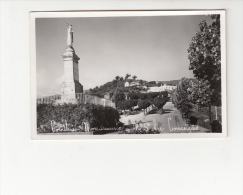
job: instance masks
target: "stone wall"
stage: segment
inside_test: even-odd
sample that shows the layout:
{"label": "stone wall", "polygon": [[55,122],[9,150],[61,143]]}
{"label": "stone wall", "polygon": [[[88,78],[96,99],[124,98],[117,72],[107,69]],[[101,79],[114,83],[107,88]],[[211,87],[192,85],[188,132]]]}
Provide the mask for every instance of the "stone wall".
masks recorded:
{"label": "stone wall", "polygon": [[108,106],[111,107],[116,108],[115,103],[110,100],[96,96],[91,95],[82,93],[76,93],[74,97],[73,94],[67,95],[60,95],[50,96],[42,98],[38,98],[37,100],[37,104],[56,104],[71,103],[73,104],[82,103],[86,104],[87,103],[99,105],[106,106],[104,107]]}

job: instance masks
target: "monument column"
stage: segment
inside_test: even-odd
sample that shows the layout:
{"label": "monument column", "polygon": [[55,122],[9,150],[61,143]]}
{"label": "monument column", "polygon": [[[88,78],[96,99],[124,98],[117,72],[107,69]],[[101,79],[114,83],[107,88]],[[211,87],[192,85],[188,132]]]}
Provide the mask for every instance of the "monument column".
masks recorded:
{"label": "monument column", "polygon": [[75,99],[75,94],[78,93],[83,93],[83,86],[80,84],[79,79],[79,68],[78,63],[80,59],[75,53],[75,51],[73,47],[73,36],[72,25],[68,24],[67,37],[67,45],[65,53],[62,56],[64,63],[64,81],[61,85],[61,96],[62,102],[69,103],[75,103],[76,97]]}

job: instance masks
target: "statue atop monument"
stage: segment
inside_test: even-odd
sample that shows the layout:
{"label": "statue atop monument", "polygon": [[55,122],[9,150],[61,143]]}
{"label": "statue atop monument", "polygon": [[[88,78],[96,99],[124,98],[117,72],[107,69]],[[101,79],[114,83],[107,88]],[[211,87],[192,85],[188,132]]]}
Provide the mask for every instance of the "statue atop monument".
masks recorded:
{"label": "statue atop monument", "polygon": [[79,81],[79,66],[78,64],[80,59],[75,53],[73,46],[73,36],[72,25],[71,25],[67,23],[67,44],[65,53],[62,56],[64,64],[64,81],[61,85],[61,98],[60,100],[56,100],[56,104],[61,103],[59,104],[66,103],[78,103],[78,99],[76,98],[76,94],[83,93],[83,87]]}
{"label": "statue atop monument", "polygon": [[68,27],[67,31],[68,35],[67,33],[67,46],[73,46],[73,36],[72,25],[68,24],[67,25],[67,29]]}

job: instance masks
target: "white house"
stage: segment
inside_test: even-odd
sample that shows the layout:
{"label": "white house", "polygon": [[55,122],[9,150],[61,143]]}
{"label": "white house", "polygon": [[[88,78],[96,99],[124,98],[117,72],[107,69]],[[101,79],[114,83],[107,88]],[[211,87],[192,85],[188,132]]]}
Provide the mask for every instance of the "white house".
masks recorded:
{"label": "white house", "polygon": [[172,90],[177,88],[177,86],[170,85],[166,85],[166,83],[162,86],[161,84],[161,88],[165,90]]}
{"label": "white house", "polygon": [[126,81],[124,86],[127,87],[131,86],[129,85],[131,84],[127,81]]}
{"label": "white house", "polygon": [[165,85],[162,85],[158,87],[159,86],[149,87],[147,92],[159,92],[166,91],[170,91],[177,88],[177,86],[168,85],[164,84]]}
{"label": "white house", "polygon": [[124,86],[126,87],[133,86],[140,86],[141,84],[140,85],[139,81],[131,81],[133,82],[126,81]]}

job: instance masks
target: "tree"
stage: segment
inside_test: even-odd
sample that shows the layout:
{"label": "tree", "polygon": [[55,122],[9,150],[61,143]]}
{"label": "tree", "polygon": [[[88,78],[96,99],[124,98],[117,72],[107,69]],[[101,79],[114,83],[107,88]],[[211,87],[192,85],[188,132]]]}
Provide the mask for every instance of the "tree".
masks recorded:
{"label": "tree", "polygon": [[127,73],[125,77],[125,80],[129,78],[129,77],[132,75]]}
{"label": "tree", "polygon": [[121,78],[118,76],[116,76],[115,79],[117,81]]}
{"label": "tree", "polygon": [[131,110],[133,109],[131,108],[137,105],[137,101],[131,100],[121,100],[123,101],[118,101],[117,103],[117,107],[122,110],[124,110],[124,111],[128,109]]}
{"label": "tree", "polygon": [[127,96],[127,98],[132,100],[136,100],[140,98],[140,92],[136,92],[132,91],[133,92],[129,92]]}
{"label": "tree", "polygon": [[177,106],[177,101],[178,103],[177,96],[177,90],[175,89],[174,88],[171,92],[171,101],[175,106],[176,108]]}
{"label": "tree", "polygon": [[147,83],[146,86],[149,87],[156,86],[157,85],[156,81],[151,81]]}
{"label": "tree", "polygon": [[126,98],[125,94],[123,92],[119,92],[114,95],[116,96],[112,95],[114,96],[114,100],[117,105],[117,102],[125,100]]}
{"label": "tree", "polygon": [[211,122],[211,97],[213,94],[209,81],[199,80],[195,80],[197,81],[192,81],[191,80],[190,85],[187,91],[188,91],[189,95],[188,94],[188,99],[194,104],[196,104],[199,108],[199,106],[204,107],[208,107],[209,111],[209,119]]}
{"label": "tree", "polygon": [[163,98],[164,97],[168,97],[169,92],[167,91],[161,91],[163,92],[159,92],[159,96]]}
{"label": "tree", "polygon": [[196,81],[191,81],[188,90],[189,94],[188,97],[191,102],[195,104],[199,105],[203,107],[211,105],[211,98],[210,98],[212,94],[212,89],[211,91],[210,83],[208,81],[198,80]]}
{"label": "tree", "polygon": [[186,78],[183,78],[179,81],[178,86],[175,90],[172,91],[172,101],[175,105],[182,113],[184,116],[188,118],[188,114],[189,114],[193,106],[193,104],[188,97],[189,97],[189,93],[190,94],[188,90],[190,87],[191,80]]}
{"label": "tree", "polygon": [[209,82],[212,92],[211,99],[211,103],[218,106],[221,105],[221,55],[220,32],[220,15],[210,15],[213,21],[211,25],[208,25],[205,20],[199,23],[200,29],[193,38],[188,50],[188,58],[190,62],[189,69],[192,70],[194,75],[197,79]]}
{"label": "tree", "polygon": [[161,114],[164,112],[163,107],[166,103],[168,99],[168,98],[157,97],[153,99],[153,103],[157,108],[161,110]]}
{"label": "tree", "polygon": [[151,103],[149,100],[139,100],[138,103],[139,108],[141,109],[145,109],[152,104]]}
{"label": "tree", "polygon": [[135,75],[134,74],[133,79],[136,80],[137,76]]}

